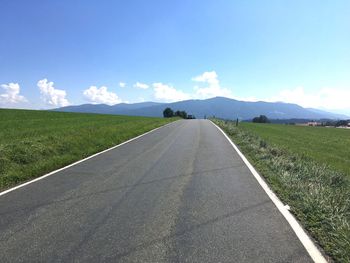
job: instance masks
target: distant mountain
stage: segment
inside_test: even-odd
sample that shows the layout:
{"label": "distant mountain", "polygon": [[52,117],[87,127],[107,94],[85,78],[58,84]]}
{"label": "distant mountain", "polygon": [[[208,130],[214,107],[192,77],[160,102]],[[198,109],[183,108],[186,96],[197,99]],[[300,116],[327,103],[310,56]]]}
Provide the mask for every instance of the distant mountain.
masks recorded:
{"label": "distant mountain", "polygon": [[[331,112],[333,113],[327,112],[329,114],[333,114],[335,117],[335,119],[347,119],[350,117],[344,114],[336,113]],[[326,112],[318,109],[310,108],[305,108],[313,112],[320,113],[320,114],[324,114]]]}
{"label": "distant mountain", "polygon": [[163,111],[167,106],[175,110],[185,110],[188,114],[192,114],[199,118],[214,116],[227,119],[251,119],[260,115],[265,115],[271,119],[290,119],[294,118],[303,119],[343,119],[348,117],[342,115],[314,109],[307,109],[295,104],[279,102],[252,102],[240,101],[223,97],[216,97],[211,99],[201,100],[189,100],[170,103],[164,103],[148,102],[129,104],[123,103],[110,106],[103,104],[85,104],[77,106],[71,106],[55,109],[55,111],[75,112],[94,113],[127,115],[140,116],[161,117]]}
{"label": "distant mountain", "polygon": [[110,114],[131,115],[135,115],[133,114],[129,114],[129,112],[134,110],[151,107],[154,106],[159,106],[164,105],[164,103],[150,102],[142,102],[140,103],[132,103],[134,104],[122,103],[113,105],[99,104],[86,104],[71,106],[62,107],[57,109],[54,109],[54,111],[69,112],[91,113]]}

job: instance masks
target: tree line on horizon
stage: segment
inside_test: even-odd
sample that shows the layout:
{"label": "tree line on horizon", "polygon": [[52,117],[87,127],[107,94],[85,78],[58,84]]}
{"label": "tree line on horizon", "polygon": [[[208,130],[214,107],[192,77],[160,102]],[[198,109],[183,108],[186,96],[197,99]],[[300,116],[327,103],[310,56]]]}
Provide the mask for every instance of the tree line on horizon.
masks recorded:
{"label": "tree line on horizon", "polygon": [[174,112],[171,108],[167,107],[163,112],[163,114],[164,118],[179,117],[185,119],[186,119],[191,115],[188,115],[186,111],[182,111],[178,110]]}
{"label": "tree line on horizon", "polygon": [[268,116],[262,115],[258,116],[260,117],[256,117],[252,119],[252,122],[257,123],[270,123],[270,120],[266,117]]}

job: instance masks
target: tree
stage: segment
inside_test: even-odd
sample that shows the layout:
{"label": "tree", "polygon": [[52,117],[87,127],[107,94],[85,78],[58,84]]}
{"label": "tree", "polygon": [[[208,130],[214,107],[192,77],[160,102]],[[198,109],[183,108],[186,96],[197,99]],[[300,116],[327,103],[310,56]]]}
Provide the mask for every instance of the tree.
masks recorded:
{"label": "tree", "polygon": [[252,122],[253,121],[255,123],[270,123],[270,121],[265,115],[261,115],[258,117],[253,118]]}
{"label": "tree", "polygon": [[181,117],[185,119],[187,119],[187,112],[185,111],[181,111]]}
{"label": "tree", "polygon": [[174,113],[172,109],[168,107],[169,108],[167,108],[163,111],[163,115],[165,118],[169,118],[174,116]]}
{"label": "tree", "polygon": [[343,126],[347,126],[348,125],[348,121],[344,120],[340,120],[338,121],[337,121],[335,126],[338,127]]}
{"label": "tree", "polygon": [[177,110],[174,114],[174,116],[180,117],[184,119],[188,118],[187,117],[187,112],[185,111],[181,111]]}

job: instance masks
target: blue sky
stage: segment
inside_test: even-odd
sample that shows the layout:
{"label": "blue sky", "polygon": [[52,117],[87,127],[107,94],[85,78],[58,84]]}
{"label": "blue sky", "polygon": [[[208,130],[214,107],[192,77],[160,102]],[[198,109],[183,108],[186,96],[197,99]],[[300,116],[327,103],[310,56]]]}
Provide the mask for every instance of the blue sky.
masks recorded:
{"label": "blue sky", "polygon": [[350,114],[350,1],[279,1],[163,1],[36,1],[1,0],[0,5],[1,14],[0,33],[0,107],[27,108],[52,108],[68,104],[136,102],[143,101],[174,101],[192,98],[201,99],[216,96],[225,96],[238,99],[294,102],[306,107],[321,108]]}

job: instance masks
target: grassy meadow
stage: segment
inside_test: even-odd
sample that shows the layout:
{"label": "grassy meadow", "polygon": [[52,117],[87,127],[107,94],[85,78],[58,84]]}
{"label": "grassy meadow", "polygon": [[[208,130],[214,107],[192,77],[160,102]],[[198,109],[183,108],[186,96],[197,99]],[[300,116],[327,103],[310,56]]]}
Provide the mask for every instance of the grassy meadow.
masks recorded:
{"label": "grassy meadow", "polygon": [[315,127],[288,125],[265,124],[251,123],[240,123],[240,128],[244,130],[260,137],[268,143],[285,149],[289,151],[312,159],[320,163],[326,164],[337,170],[350,176],[350,129]]}
{"label": "grassy meadow", "polygon": [[171,119],[107,115],[54,112],[46,111],[16,110],[0,109],[0,188],[2,190],[59,168],[120,143],[141,134],[175,120]]}
{"label": "grassy meadow", "polygon": [[350,135],[350,130],[342,129],[315,127],[306,127],[270,124],[241,123],[236,128],[234,122],[218,120],[212,120],[223,129],[232,139],[280,198],[285,203],[291,207],[291,212],[295,215],[316,241],[335,262],[350,262]]}

